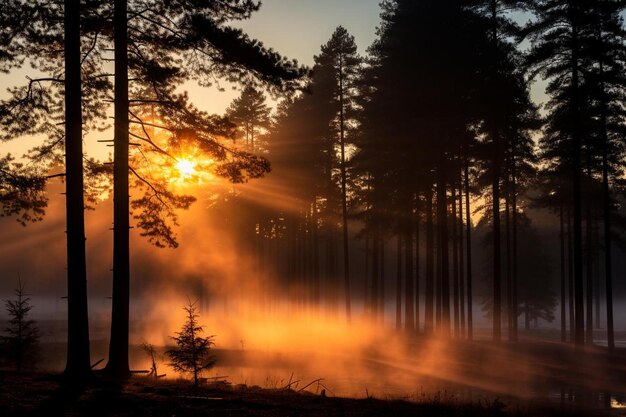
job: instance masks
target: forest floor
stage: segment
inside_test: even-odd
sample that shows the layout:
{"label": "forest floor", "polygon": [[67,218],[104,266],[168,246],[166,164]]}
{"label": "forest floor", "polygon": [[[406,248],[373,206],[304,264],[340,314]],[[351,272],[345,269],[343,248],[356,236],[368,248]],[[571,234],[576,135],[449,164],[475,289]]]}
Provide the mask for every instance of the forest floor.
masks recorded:
{"label": "forest floor", "polygon": [[59,377],[39,374],[19,375],[8,373],[0,373],[0,416],[87,416],[91,417],[154,416],[172,417],[191,416],[322,416],[326,417],[341,416],[502,416],[626,416],[626,410],[590,408],[568,404],[508,403],[495,399],[489,402],[467,403],[451,401],[436,401],[414,402],[395,400],[331,398],[303,391],[299,392],[287,389],[263,389],[258,387],[232,386],[224,383],[195,388],[187,381],[162,380],[157,381],[144,377],[134,377],[121,386],[96,378],[87,386],[80,388],[70,388],[63,385]]}
{"label": "forest floor", "polygon": [[[206,375],[213,383],[194,388],[188,380],[179,379],[173,374],[158,380],[137,374],[123,385],[115,384],[102,379],[97,372],[92,382],[81,388],[66,387],[59,375],[65,353],[60,344],[44,345],[45,357],[40,366],[49,371],[20,375],[0,369],[0,417],[21,416],[168,416],[394,416],[416,415],[423,416],[626,416],[626,349],[620,348],[613,355],[599,347],[578,350],[558,342],[533,339],[511,344],[495,344],[487,341],[450,343],[433,340],[415,340],[390,351],[391,341],[354,352],[314,355],[297,352],[266,352],[247,349],[213,349],[218,366]],[[130,346],[134,369],[147,369],[145,355],[138,346]],[[105,343],[94,343],[94,358],[104,358],[106,352]],[[171,373],[161,358],[159,373]],[[323,383],[309,383],[323,377]]]}

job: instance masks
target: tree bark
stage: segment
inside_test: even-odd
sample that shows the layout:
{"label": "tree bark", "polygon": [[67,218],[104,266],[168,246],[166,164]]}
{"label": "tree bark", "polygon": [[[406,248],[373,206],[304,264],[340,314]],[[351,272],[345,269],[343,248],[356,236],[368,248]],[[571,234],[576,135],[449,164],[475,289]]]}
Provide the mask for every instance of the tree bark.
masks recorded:
{"label": "tree bark", "polygon": [[[592,209],[589,200],[587,200],[586,207],[586,231],[585,235],[586,241],[586,309],[586,332],[585,337],[587,345],[591,346],[594,344],[593,337],[593,253],[593,238]],[[591,193],[591,171],[589,167],[587,176],[588,190]]]}
{"label": "tree bark", "polygon": [[381,326],[384,326],[385,312],[385,243],[381,238],[380,247],[380,305],[379,303],[380,309],[380,320]]}
{"label": "tree bark", "polygon": [[459,264],[460,300],[460,311],[461,337],[465,338],[466,334],[465,291],[465,264],[464,243],[463,239],[464,235],[463,226],[463,195],[462,174],[459,177],[459,190],[458,221],[459,235],[458,239],[459,251]]}
{"label": "tree bark", "polygon": [[379,262],[379,244],[380,244],[378,236],[374,235],[372,241],[372,258],[371,281],[370,313],[372,322],[376,322],[378,315],[378,309],[379,293],[378,286],[380,269]]}
{"label": "tree bark", "polygon": [[570,341],[575,344],[575,330],[576,326],[575,317],[575,288],[574,283],[573,260],[573,245],[572,232],[571,209],[569,206],[567,209],[567,242],[568,262],[567,260],[568,268],[568,298],[570,330]]}
{"label": "tree bark", "polygon": [[451,205],[452,209],[451,216],[452,240],[452,255],[453,277],[453,293],[454,335],[455,339],[460,337],[460,313],[459,309],[460,305],[459,300],[459,292],[460,286],[459,282],[458,259],[458,251],[457,247],[458,241],[457,237],[456,200],[456,188],[454,182],[451,186]]}
{"label": "tree bark", "polygon": [[129,268],[129,130],[128,112],[129,108],[128,83],[127,0],[114,0],[115,83],[114,136],[114,228],[113,251],[113,284],[111,334],[109,352],[109,360],[106,367],[108,373],[118,378],[126,378],[130,376],[130,371],[128,358],[129,334],[130,273]]}
{"label": "tree bark", "polygon": [[318,312],[320,307],[320,279],[319,256],[319,245],[318,224],[317,209],[316,202],[313,203],[312,218],[312,234],[313,266],[312,264],[313,272],[313,301],[316,312]]}
{"label": "tree bark", "polygon": [[467,259],[467,313],[468,317],[467,330],[467,335],[469,341],[473,340],[473,299],[472,288],[473,284],[472,267],[472,255],[471,232],[471,211],[470,200],[469,177],[469,151],[466,138],[466,142],[464,147],[465,159],[464,173],[465,189],[466,228],[466,237]]}
{"label": "tree bark", "polygon": [[447,202],[446,175],[447,166],[444,152],[441,152],[438,171],[437,192],[437,207],[438,213],[437,217],[439,233],[438,235],[439,251],[439,263],[441,282],[441,307],[442,311],[441,316],[442,334],[446,336],[450,336],[450,310],[449,271],[448,240]]}
{"label": "tree bark", "polygon": [[397,246],[396,283],[396,329],[399,331],[402,327],[402,315],[401,311],[402,307],[402,285],[401,281],[402,275],[402,240],[401,231],[398,227],[397,240]]}
{"label": "tree bark", "polygon": [[405,240],[405,311],[405,332],[409,335],[413,335],[415,331],[415,326],[414,293],[413,260],[413,244],[412,219],[411,210],[407,209],[406,215]]}
{"label": "tree bark", "polygon": [[416,333],[419,334],[420,330],[420,212],[419,195],[416,196],[417,201],[416,206],[415,233],[415,292],[414,296],[415,304],[415,325]]}
{"label": "tree bark", "polygon": [[434,239],[433,216],[433,196],[432,185],[428,185],[426,192],[426,271],[425,294],[425,325],[424,332],[428,335],[432,334],[434,329],[433,323],[434,293]]}
{"label": "tree bark", "polygon": [[499,147],[497,133],[493,138],[494,155],[492,177],[492,198],[493,248],[493,328],[493,340],[497,342],[501,341],[501,253],[500,230],[500,201],[499,178],[500,178]]}
{"label": "tree bark", "polygon": [[[613,294],[612,271],[612,248],[611,225],[611,201],[609,183],[609,166],[608,155],[609,147],[607,130],[606,109],[606,101],[603,94],[601,105],[601,117],[602,137],[603,141],[602,146],[602,165],[603,177],[602,181],[603,197],[604,231],[605,281],[607,325],[607,343],[610,352],[614,352],[615,348],[613,313]],[[601,74],[604,68],[601,65]]]}
{"label": "tree bark", "polygon": [[84,214],[84,197],[82,121],[81,62],[80,37],[80,0],[64,0],[64,30],[65,34],[64,45],[65,75],[65,142],[66,186],[66,223],[68,306],[68,332],[67,359],[64,374],[71,381],[80,381],[86,379],[91,373],[89,335],[87,285]]}
{"label": "tree bark", "polygon": [[[490,130],[493,148],[492,163],[492,192],[493,252],[493,302],[492,306],[493,310],[493,337],[494,341],[500,341],[501,337],[501,265],[500,220],[500,191],[499,187],[500,175],[500,137],[495,127]],[[498,60],[498,19],[497,0],[491,0],[492,37],[493,47],[493,77],[497,77],[498,69],[499,65]]]}
{"label": "tree bark", "polygon": [[593,232],[594,262],[593,281],[594,287],[593,291],[594,297],[594,329],[601,329],[600,314],[600,271],[601,265],[599,253],[599,235],[600,215],[599,210],[594,213],[593,224]]}
{"label": "tree bark", "polygon": [[[576,346],[584,346],[585,338],[584,330],[585,326],[584,319],[583,294],[583,262],[582,207],[581,179],[582,175],[581,168],[581,134],[579,130],[579,96],[578,37],[576,22],[572,22],[572,46],[571,50],[572,78],[571,84],[572,98],[571,106],[572,124],[572,146],[571,150],[572,154],[573,184],[573,253],[574,275],[575,297],[575,319],[576,325],[575,340]],[[573,10],[572,14],[576,19],[577,14],[577,10]],[[576,5],[572,4],[569,6],[576,9]]]}
{"label": "tree bark", "polygon": [[561,341],[565,343],[567,339],[566,324],[566,311],[565,288],[566,283],[565,262],[565,253],[564,230],[564,221],[563,204],[561,204],[560,207],[559,217],[560,221],[560,231],[559,235],[560,245],[560,276],[561,282],[560,289],[561,303],[560,301],[561,327]]}
{"label": "tree bark", "polygon": [[518,341],[518,260],[517,227],[518,223],[517,218],[518,214],[517,209],[517,176],[516,153],[515,143],[512,150],[512,208],[512,277],[512,328],[513,332],[511,341]]}
{"label": "tree bark", "polygon": [[[510,211],[511,205],[511,195],[510,190],[509,171],[505,175],[505,224],[506,256],[506,284],[507,314],[507,333],[509,342],[513,340],[512,304],[512,269],[511,224],[511,215]],[[507,161],[509,165],[510,169],[510,161]]]}
{"label": "tree bark", "polygon": [[344,286],[345,298],[346,318],[349,325],[351,321],[351,300],[350,277],[349,246],[348,218],[347,209],[347,177],[346,168],[345,145],[344,85],[343,58],[340,53],[339,60],[339,79],[340,111],[340,137],[341,159],[341,177],[342,199],[343,244],[344,272]]}
{"label": "tree bark", "polygon": [[368,314],[369,304],[369,279],[370,273],[369,275],[370,260],[369,256],[370,250],[370,238],[368,233],[365,237],[365,268],[364,291],[364,315]]}

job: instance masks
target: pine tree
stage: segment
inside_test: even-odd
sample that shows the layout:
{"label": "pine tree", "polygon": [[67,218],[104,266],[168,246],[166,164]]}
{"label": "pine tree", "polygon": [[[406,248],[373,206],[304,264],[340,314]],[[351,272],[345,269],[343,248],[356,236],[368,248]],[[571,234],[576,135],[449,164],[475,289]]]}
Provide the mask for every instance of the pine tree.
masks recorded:
{"label": "pine tree", "polygon": [[[502,276],[502,246],[506,247],[506,279],[508,318],[513,317],[514,275],[514,256],[511,249],[515,242],[511,240],[511,222],[514,230],[516,209],[509,210],[512,205],[510,189],[502,189],[514,183],[511,176],[512,168],[516,163],[515,144],[525,128],[522,122],[533,108],[528,97],[527,87],[521,74],[517,69],[520,63],[519,54],[513,42],[513,36],[520,30],[511,17],[511,11],[522,8],[525,2],[512,0],[486,0],[473,2],[471,6],[480,20],[480,24],[488,34],[489,40],[481,67],[481,78],[482,88],[477,94],[481,101],[481,123],[478,127],[482,141],[478,154],[484,166],[482,174],[478,179],[481,188],[485,189],[491,202],[491,211],[493,264],[492,278],[493,304],[495,308],[493,319],[493,337],[497,342],[501,337],[501,310],[503,281]],[[515,340],[515,321],[508,320],[509,337]],[[506,210],[502,214],[502,202],[503,198]],[[502,234],[502,219],[505,229]]]}
{"label": "pine tree", "polygon": [[[246,152],[234,152],[218,140],[228,130],[223,119],[200,112],[188,103],[188,96],[175,93],[175,86],[185,79],[194,78],[206,84],[216,76],[235,82],[258,82],[281,92],[295,88],[305,70],[245,35],[242,31],[226,25],[226,21],[246,19],[261,6],[256,1],[223,0],[190,4],[165,1],[152,4],[146,8],[141,2],[115,0],[113,10],[113,43],[115,47],[115,78],[114,201],[114,231],[113,304],[109,360],[106,370],[115,377],[129,377],[128,347],[130,287],[129,230],[129,176],[132,172],[140,182],[146,183],[159,203],[157,207],[167,212],[170,208],[162,196],[169,196],[150,184],[129,165],[130,123],[139,125],[144,133],[138,139],[155,146],[145,127],[160,127],[169,131],[174,142],[189,139],[219,162],[216,173],[235,182],[244,182],[249,178],[257,178],[269,171],[269,161]],[[170,122],[157,125],[144,119],[130,109],[131,98],[133,103],[158,107],[159,115]],[[160,229],[169,232],[162,222],[152,222],[148,220],[142,224],[155,227],[146,233],[158,233]],[[140,91],[147,86],[153,95],[134,98],[129,93]],[[140,82],[134,87],[129,81],[129,72]],[[184,199],[178,202],[182,208],[190,203]],[[176,55],[184,58],[178,62]]]}
{"label": "pine tree", "polygon": [[588,102],[584,92],[584,64],[589,53],[589,41],[593,31],[590,25],[591,15],[586,12],[589,7],[588,1],[546,0],[532,2],[532,10],[538,18],[524,29],[524,34],[529,36],[532,46],[527,58],[528,67],[532,75],[540,74],[549,80],[548,91],[551,97],[548,107],[550,111],[546,133],[542,140],[553,148],[558,145],[558,151],[553,154],[553,162],[558,162],[571,180],[571,204],[573,215],[573,260],[575,307],[575,339],[578,346],[584,345],[583,268],[582,197],[583,162],[582,158],[583,140],[589,121],[585,107]]}
{"label": "pine tree", "polygon": [[[32,165],[38,167],[39,184],[43,187],[47,179],[64,176],[66,188],[67,254],[68,266],[68,351],[65,375],[72,381],[85,378],[90,372],[85,246],[84,223],[85,201],[90,199],[83,173],[104,172],[95,161],[83,158],[83,131],[97,127],[96,119],[106,113],[100,101],[110,84],[98,72],[98,51],[94,48],[82,54],[80,36],[92,36],[96,41],[102,26],[97,24],[80,27],[82,21],[89,21],[99,6],[98,1],[81,4],[77,1],[53,2],[16,0],[7,3],[0,15],[3,29],[0,42],[9,44],[1,58],[4,70],[27,62],[44,75],[29,80],[25,86],[10,89],[11,96],[2,102],[0,113],[4,128],[3,139],[10,140],[24,135],[41,134],[45,137],[42,144],[36,147],[26,155]],[[49,168],[65,164],[65,172],[49,176]],[[41,207],[34,214],[42,214]]]}
{"label": "pine tree", "polygon": [[237,136],[245,138],[245,145],[253,153],[262,153],[266,152],[266,146],[261,142],[262,136],[271,126],[271,109],[266,103],[266,96],[260,91],[251,86],[246,86],[243,90],[240,96],[233,101],[227,110],[226,115],[229,120],[237,126],[238,134]]}
{"label": "pine tree", "polygon": [[612,247],[614,238],[613,224],[615,201],[612,195],[616,186],[616,179],[623,175],[623,158],[626,151],[623,142],[624,129],[622,121],[626,113],[622,105],[626,89],[626,83],[622,77],[626,68],[623,47],[626,36],[623,19],[620,14],[624,7],[623,2],[610,0],[594,3],[595,29],[590,48],[595,69],[590,75],[591,95],[593,102],[592,108],[595,117],[596,153],[599,157],[601,167],[602,209],[604,224],[604,251],[607,337],[609,351],[615,350],[613,310],[613,270]]}
{"label": "pine tree", "polygon": [[80,33],[80,0],[66,0],[64,4],[65,92],[65,155],[66,177],[66,199],[68,290],[68,344],[67,363],[65,373],[72,378],[84,378],[91,373],[89,337],[87,286],[87,271],[85,241],[83,155],[83,131]]}
{"label": "pine tree", "polygon": [[23,225],[32,222],[41,221],[45,214],[45,210],[47,206],[47,198],[45,192],[46,179],[39,170],[29,165],[17,162],[10,154],[0,158],[0,217],[4,217],[15,216],[17,221]]}
{"label": "pine tree", "polygon": [[25,292],[24,286],[20,278],[18,288],[14,290],[15,298],[11,300],[5,300],[5,306],[6,310],[10,317],[7,328],[5,330],[5,336],[2,336],[2,341],[8,357],[15,366],[17,372],[21,372],[25,368],[32,368],[37,360],[39,352],[39,331],[35,321],[29,318],[30,313],[33,307],[28,296]]}
{"label": "pine tree", "polygon": [[186,313],[186,321],[181,330],[176,336],[170,338],[176,342],[176,347],[167,351],[166,354],[170,357],[171,361],[169,365],[173,367],[176,371],[184,373],[192,373],[194,384],[197,387],[199,383],[199,377],[203,371],[207,370],[214,366],[215,362],[215,358],[210,355],[210,350],[214,344],[214,336],[203,337],[204,327],[198,323],[198,317],[196,305],[190,301],[184,309]]}

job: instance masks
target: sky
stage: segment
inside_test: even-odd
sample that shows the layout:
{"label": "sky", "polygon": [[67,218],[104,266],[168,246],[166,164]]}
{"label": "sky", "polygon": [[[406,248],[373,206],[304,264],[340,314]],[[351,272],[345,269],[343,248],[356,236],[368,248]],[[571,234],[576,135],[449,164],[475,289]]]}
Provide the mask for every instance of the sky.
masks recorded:
{"label": "sky", "polygon": [[[233,25],[240,27],[250,36],[261,41],[268,47],[291,59],[295,59],[303,65],[312,66],[314,55],[318,54],[322,45],[328,41],[336,28],[340,25],[344,27],[354,36],[360,53],[364,54],[375,38],[380,13],[379,0],[263,0],[261,9],[247,21],[237,22]],[[239,93],[228,88],[223,94],[213,89],[202,89],[188,84],[190,96],[200,108],[220,114]]]}
{"label": "sky", "polygon": [[[260,11],[252,15],[251,19],[245,21],[233,22],[233,26],[240,27],[252,38],[262,41],[266,47],[271,48],[290,59],[295,59],[303,65],[312,66],[314,55],[319,53],[321,46],[327,42],[336,28],[342,25],[354,36],[360,53],[365,54],[368,46],[374,41],[380,13],[379,0],[263,0]],[[181,90],[187,91],[194,104],[201,109],[213,113],[221,114],[240,93],[227,83],[221,84],[225,91],[219,91],[217,87],[203,88],[192,82],[182,85]],[[8,74],[0,74],[0,98],[6,97],[6,88],[25,84],[27,77],[34,78],[38,76],[31,68],[24,68]],[[112,138],[112,129],[103,133],[99,133],[86,137],[86,148],[89,153],[99,159],[106,159],[111,150],[96,140]],[[35,138],[19,138],[18,140],[0,145],[0,156],[9,152],[16,156],[21,156],[39,141]]]}

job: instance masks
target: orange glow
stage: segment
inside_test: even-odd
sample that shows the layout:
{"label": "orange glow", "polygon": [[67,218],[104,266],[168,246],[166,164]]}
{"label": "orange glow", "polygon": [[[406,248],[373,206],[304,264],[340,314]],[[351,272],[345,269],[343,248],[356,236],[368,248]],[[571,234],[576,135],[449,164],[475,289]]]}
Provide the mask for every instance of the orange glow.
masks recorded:
{"label": "orange glow", "polygon": [[215,161],[204,154],[200,151],[194,148],[188,148],[190,149],[178,150],[173,154],[174,160],[170,157],[165,157],[161,166],[163,167],[162,174],[170,184],[179,188],[187,188],[205,184],[212,181],[215,178],[213,172]]}
{"label": "orange glow", "polygon": [[185,179],[189,178],[195,174],[196,162],[188,159],[179,159],[175,166],[178,170],[181,178]]}

